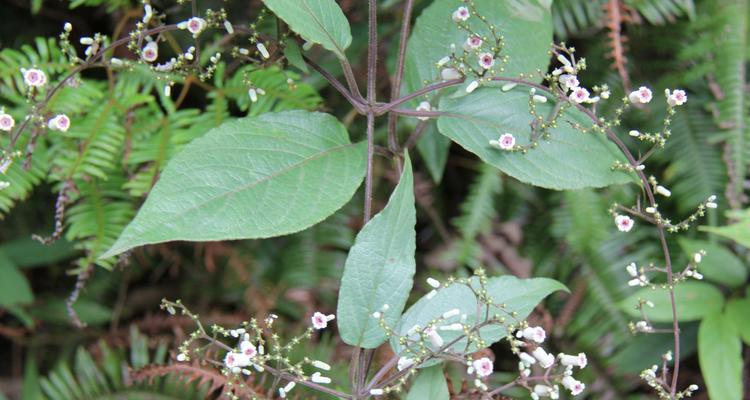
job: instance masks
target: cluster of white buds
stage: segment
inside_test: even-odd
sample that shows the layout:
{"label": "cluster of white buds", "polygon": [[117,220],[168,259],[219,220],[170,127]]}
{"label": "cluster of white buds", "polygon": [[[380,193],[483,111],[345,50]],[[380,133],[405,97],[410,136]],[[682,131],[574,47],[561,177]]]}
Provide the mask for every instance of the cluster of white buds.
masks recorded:
{"label": "cluster of white buds", "polygon": [[645,274],[639,272],[637,267],[635,263],[631,263],[626,266],[626,270],[632,279],[628,281],[628,286],[646,286],[650,284],[650,282]]}
{"label": "cluster of white buds", "polygon": [[653,332],[653,328],[649,322],[645,320],[641,320],[633,324],[632,322],[630,325],[630,330],[635,333],[649,333]]}
{"label": "cluster of white buds", "polygon": [[297,385],[294,381],[289,381],[283,388],[279,388],[278,393],[279,393],[279,397],[284,398],[286,398],[287,394]]}
{"label": "cluster of white buds", "polygon": [[98,33],[93,37],[81,37],[79,40],[80,44],[86,46],[84,53],[87,58],[95,55],[99,52],[100,47],[104,40],[104,37]]}
{"label": "cluster of white buds", "polygon": [[703,258],[706,254],[705,250],[702,249],[697,252],[693,254],[692,262],[686,268],[680,275],[698,280],[702,280],[703,276],[698,270],[698,265],[702,262]]}
{"label": "cluster of white buds", "polygon": [[260,95],[265,95],[266,93],[264,89],[257,87],[251,87],[248,91],[248,95],[252,103],[256,103],[257,102],[259,98],[257,97]]}
{"label": "cluster of white buds", "polygon": [[621,215],[617,214],[619,215],[615,215],[615,222],[617,229],[621,232],[629,232],[633,228],[634,224],[634,220],[630,217],[626,215]]}
{"label": "cluster of white buds", "polygon": [[563,52],[557,54],[557,60],[563,65],[553,70],[552,75],[557,81],[561,90],[567,95],[569,100],[577,104],[592,103],[597,103],[600,99],[609,97],[609,91],[602,91],[600,96],[592,96],[590,91],[584,87],[581,86],[577,74],[586,67],[585,59],[576,60],[573,56],[575,49],[562,46],[558,49]]}
{"label": "cluster of white buds", "polygon": [[317,330],[321,330],[327,328],[329,322],[335,319],[335,315],[333,314],[326,315],[320,312],[315,312],[311,318],[312,327]]}

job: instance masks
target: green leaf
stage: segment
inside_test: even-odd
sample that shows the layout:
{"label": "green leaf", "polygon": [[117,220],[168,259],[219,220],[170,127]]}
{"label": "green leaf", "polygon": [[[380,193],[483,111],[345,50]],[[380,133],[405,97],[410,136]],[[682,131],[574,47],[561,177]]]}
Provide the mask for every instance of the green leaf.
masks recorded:
{"label": "green leaf", "polygon": [[420,370],[407,395],[406,400],[422,400],[426,399],[435,400],[447,400],[450,398],[448,389],[448,385],[441,365],[431,367]]}
{"label": "green leaf", "polygon": [[[505,173],[523,182],[537,186],[558,190],[605,186],[629,182],[633,179],[629,175],[611,168],[615,160],[626,161],[615,145],[599,134],[583,134],[573,129],[565,120],[574,120],[587,127],[586,117],[579,110],[571,110],[561,117],[557,128],[550,129],[551,136],[550,140],[542,140],[536,149],[529,150],[527,154],[506,152],[491,146],[488,141],[497,139],[501,134],[508,132],[515,135],[519,144],[528,144],[530,132],[529,123],[532,118],[528,111],[528,93],[518,88],[506,93],[494,88],[480,88],[470,95],[459,98],[443,98],[440,104],[440,110],[449,114],[438,119],[438,127],[440,132]],[[536,111],[541,115],[548,115],[552,105],[539,104]]]}
{"label": "green leaf", "polygon": [[345,58],[345,50],[351,44],[352,38],[349,22],[341,9],[334,0],[263,0],[267,7],[288,24],[290,28],[306,40],[320,45],[336,54],[341,59]]}
{"label": "green leaf", "polygon": [[744,299],[733,299],[728,302],[726,309],[726,318],[733,322],[739,335],[746,344],[750,346],[750,318],[747,317],[748,310],[750,310],[750,301],[749,297]]}
{"label": "green leaf", "polygon": [[[37,306],[30,308],[30,312],[33,316],[46,322],[56,323],[66,325],[70,325],[70,318],[67,312],[65,299],[56,299],[48,298],[39,301]],[[73,307],[82,322],[91,325],[100,325],[110,322],[112,311],[96,301],[88,299],[78,299]]]}
{"label": "green leaf", "polygon": [[[406,311],[395,329],[399,336],[406,336],[408,331],[417,325],[423,328],[447,311],[457,309],[463,314],[467,314],[467,324],[477,323],[477,315],[484,315],[486,307],[481,308],[478,312],[477,300],[473,291],[467,285],[454,283],[446,288],[441,289],[429,299],[427,294],[419,300]],[[488,295],[492,297],[496,304],[505,304],[505,310],[509,313],[515,312],[518,320],[525,319],[538,304],[548,295],[558,290],[567,291],[566,287],[560,282],[546,278],[520,279],[509,275],[489,279],[486,287]],[[496,324],[480,328],[480,333],[488,346],[498,341],[506,335],[506,330]],[[441,338],[447,343],[462,335],[462,332],[446,331],[440,331]],[[391,341],[391,346],[398,355],[403,351],[403,347],[395,336]],[[453,346],[453,350],[463,352],[466,346],[466,339],[461,339]],[[471,286],[476,290],[480,288],[478,280],[474,279]],[[433,361],[422,365],[434,365]],[[511,317],[508,322],[516,322]],[[477,351],[473,347],[470,351]]]}
{"label": "green leaf", "polygon": [[5,253],[14,264],[21,268],[29,268],[45,266],[72,258],[77,253],[72,244],[64,239],[58,240],[48,245],[41,244],[41,243],[28,237],[9,241],[0,246],[0,251]]}
{"label": "green leaf", "polygon": [[700,367],[711,399],[734,400],[742,400],[742,369],[743,365],[741,341],[732,325],[732,321],[727,316],[717,312],[707,316],[701,323],[698,336],[699,356]]}
{"label": "green leaf", "polygon": [[300,231],[325,219],[349,201],[363,179],[366,159],[364,143],[351,145],[345,127],[330,115],[300,111],[289,111],[236,120],[224,124],[192,142],[171,160],[135,218],[104,257],[112,256],[137,246],[176,240],[204,241],[272,237]]}
{"label": "green leaf", "polygon": [[[698,320],[721,311],[724,301],[721,291],[713,285],[705,282],[687,281],[675,285],[675,299],[677,306],[678,320],[682,322]],[[672,322],[672,308],[668,290],[659,288],[643,287],[620,303],[621,308],[628,314],[636,318],[640,318],[641,314],[635,307],[639,298],[653,302],[655,307],[644,306],[644,311],[652,322]]]}
{"label": "green leaf", "polygon": [[289,64],[297,68],[305,73],[309,72],[307,65],[304,60],[301,49],[298,44],[295,40],[288,40],[284,49],[284,54]]}
{"label": "green leaf", "polygon": [[451,143],[450,139],[438,133],[435,121],[430,121],[427,126],[422,136],[417,142],[416,147],[430,174],[434,182],[439,183],[442,179],[443,174],[448,157]]}
{"label": "green leaf", "polygon": [[402,175],[398,184],[384,209],[370,220],[358,234],[347,258],[340,288],[337,314],[339,331],[344,342],[351,345],[367,348],[376,348],[386,340],[385,333],[372,314],[387,304],[390,308],[382,313],[389,326],[395,325],[404,307],[413,283],[413,276],[415,272],[415,255],[416,241],[415,232],[416,214],[411,163],[407,154]]}
{"label": "green leaf", "polygon": [[39,379],[39,371],[34,354],[31,351],[26,357],[26,364],[24,370],[24,375],[21,392],[21,400],[34,400],[42,398],[42,396]]}
{"label": "green leaf", "polygon": [[5,253],[0,252],[0,307],[21,304],[31,303],[34,298],[33,293],[26,277],[21,273],[16,265],[9,259]]}
{"label": "green leaf", "polygon": [[747,279],[748,273],[747,269],[741,260],[731,252],[724,247],[718,244],[705,241],[692,240],[683,238],[678,242],[685,253],[691,258],[696,253],[702,249],[706,251],[706,254],[699,265],[698,270],[708,279],[720,283],[729,287],[736,287],[744,284]]}
{"label": "green leaf", "polygon": [[747,248],[750,248],[750,220],[749,216],[745,216],[742,220],[736,223],[729,225],[717,227],[707,226],[698,227],[701,231],[710,232],[734,241]]}

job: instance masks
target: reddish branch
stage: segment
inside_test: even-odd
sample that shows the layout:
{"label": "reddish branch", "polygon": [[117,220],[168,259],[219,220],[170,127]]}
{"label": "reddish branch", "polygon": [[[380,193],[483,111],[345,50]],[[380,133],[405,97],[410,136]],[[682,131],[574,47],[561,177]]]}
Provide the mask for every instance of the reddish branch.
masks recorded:
{"label": "reddish branch", "polygon": [[605,25],[608,30],[607,36],[609,40],[610,51],[607,56],[613,60],[613,66],[617,71],[622,80],[626,92],[629,92],[631,88],[630,80],[626,66],[627,60],[625,53],[625,45],[627,38],[622,32],[622,28],[623,22],[630,19],[627,16],[625,6],[620,0],[610,0],[604,5],[605,17]]}

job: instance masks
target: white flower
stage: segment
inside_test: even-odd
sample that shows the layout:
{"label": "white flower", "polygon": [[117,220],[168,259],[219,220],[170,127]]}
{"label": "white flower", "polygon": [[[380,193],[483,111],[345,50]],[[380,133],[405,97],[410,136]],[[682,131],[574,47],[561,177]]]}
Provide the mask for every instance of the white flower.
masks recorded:
{"label": "white flower", "polygon": [[[426,111],[428,112],[432,110],[432,108],[429,102],[427,101],[422,101],[418,106],[415,111]],[[430,117],[416,117],[420,120],[424,121],[429,120]]]}
{"label": "white flower", "polygon": [[261,55],[263,59],[267,59],[270,58],[270,54],[266,47],[263,43],[259,42],[258,42],[256,46],[256,47],[258,51]]}
{"label": "white flower", "polygon": [[193,17],[188,20],[180,23],[177,26],[181,29],[186,29],[195,36],[196,36],[206,28],[207,24],[206,20],[199,17]]}
{"label": "white flower", "polygon": [[490,53],[483,53],[479,54],[478,59],[479,66],[484,69],[488,69],[492,68],[495,62],[494,56]]}
{"label": "white flower", "polygon": [[51,118],[48,122],[48,127],[53,130],[62,131],[60,132],[65,132],[69,129],[70,125],[70,119],[64,114],[59,114]]}
{"label": "white flower", "polygon": [[435,329],[431,328],[427,328],[424,332],[427,336],[431,343],[434,347],[439,349],[443,346],[444,342],[442,338]]}
{"label": "white flower", "polygon": [[24,78],[25,84],[30,87],[41,87],[45,85],[47,81],[47,78],[44,72],[39,69],[33,68],[31,69],[22,70]]}
{"label": "white flower", "polygon": [[541,327],[528,327],[519,332],[520,336],[528,340],[531,340],[537,343],[543,343],[546,338],[546,334],[545,330]]}
{"label": "white flower", "polygon": [[453,80],[460,79],[462,76],[460,72],[457,69],[453,68],[445,68],[441,70],[441,78],[444,80]]}
{"label": "white flower", "polygon": [[498,140],[489,140],[489,144],[500,149],[505,150],[513,150],[516,141],[513,135],[509,133],[504,133],[506,134],[502,134]]}
{"label": "white flower", "polygon": [[579,81],[576,75],[570,74],[564,74],[559,77],[560,83],[564,90],[573,90],[579,87]]}
{"label": "white flower", "polygon": [[642,86],[638,90],[631,92],[628,96],[629,101],[632,103],[638,103],[645,104],[650,102],[652,98],[652,91],[648,87]]}
{"label": "white flower", "polygon": [[146,43],[141,52],[141,56],[143,60],[150,63],[155,61],[158,57],[158,44],[153,41]]}
{"label": "white flower", "polygon": [[397,368],[400,372],[401,371],[412,366],[414,364],[414,360],[412,358],[406,357],[400,357],[398,360],[397,364]]}
{"label": "white flower", "polygon": [[629,216],[623,215],[616,215],[615,218],[615,222],[617,227],[619,231],[624,232],[628,232],[632,229],[634,225],[634,221]]}
{"label": "white flower", "polygon": [[473,36],[469,36],[463,46],[466,51],[476,50],[477,49],[481,47],[483,43],[483,41],[480,36],[476,35],[471,35]]}
{"label": "white flower", "polygon": [[243,355],[244,353],[244,355],[249,358],[253,358],[257,353],[257,349],[250,341],[244,340],[240,343],[240,349]]}
{"label": "white flower", "polygon": [[683,90],[677,89],[670,93],[669,89],[666,89],[665,93],[667,97],[667,101],[669,105],[673,107],[676,106],[680,106],[684,104],[687,100],[687,93]]}
{"label": "white flower", "polygon": [[537,396],[544,397],[550,397],[553,392],[553,388],[550,387],[545,385],[539,384],[538,384],[534,386],[533,390],[533,394],[536,394]]}
{"label": "white flower", "polygon": [[588,90],[584,88],[580,87],[578,87],[573,90],[569,96],[569,99],[574,102],[580,104],[588,101],[589,99],[590,94]]}
{"label": "white flower", "polygon": [[470,13],[467,7],[462,6],[460,7],[459,7],[454,11],[452,15],[452,19],[456,22],[461,22],[465,21],[470,17]]}
{"label": "white flower", "polygon": [[493,363],[488,357],[484,357],[479,359],[472,362],[472,365],[476,373],[480,377],[486,377],[492,374],[493,370]]}
{"label": "white flower", "polygon": [[315,383],[327,384],[331,383],[331,378],[323,376],[322,376],[320,372],[314,372],[311,377],[311,381]]}
{"label": "white flower", "polygon": [[12,116],[4,112],[0,112],[0,130],[8,132],[12,130],[15,124],[15,122]]}
{"label": "white flower", "polygon": [[580,353],[577,355],[568,355],[563,353],[559,353],[558,357],[562,365],[567,366],[575,366],[581,368],[585,368],[587,364],[587,358],[585,353]]}
{"label": "white flower", "polygon": [[585,384],[577,380],[571,376],[565,376],[562,380],[562,385],[571,392],[571,395],[575,396],[583,392],[585,388]]}
{"label": "white flower", "polygon": [[536,359],[532,356],[527,353],[523,352],[519,353],[519,357],[524,366],[528,367],[536,363]]}
{"label": "white flower", "polygon": [[323,329],[327,327],[329,321],[335,319],[335,315],[332,314],[328,315],[323,314],[319,312],[315,312],[311,318],[313,328],[319,330]]}
{"label": "white flower", "polygon": [[233,352],[229,352],[225,355],[224,362],[225,366],[230,369],[241,368],[246,366],[250,364],[249,360],[244,354],[240,353]]}
{"label": "white flower", "polygon": [[176,356],[176,360],[179,362],[183,362],[187,360],[187,358],[185,354],[183,353],[181,353]]}
{"label": "white flower", "polygon": [[531,353],[539,362],[541,367],[545,369],[549,368],[554,364],[555,360],[554,355],[547,353],[542,347],[538,347]]}

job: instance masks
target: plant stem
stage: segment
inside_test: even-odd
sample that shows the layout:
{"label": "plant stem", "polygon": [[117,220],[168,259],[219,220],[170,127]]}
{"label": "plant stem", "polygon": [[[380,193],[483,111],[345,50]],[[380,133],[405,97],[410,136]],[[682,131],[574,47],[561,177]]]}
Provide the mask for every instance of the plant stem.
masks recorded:
{"label": "plant stem", "polygon": [[[396,69],[391,88],[391,101],[397,99],[400,93],[405,65],[405,60],[407,43],[410,30],[410,25],[414,0],[405,0],[398,55]],[[389,112],[388,119],[388,142],[389,148],[396,156],[397,166],[400,174],[402,168],[401,159],[399,155],[398,130],[397,131],[398,116]]]}

